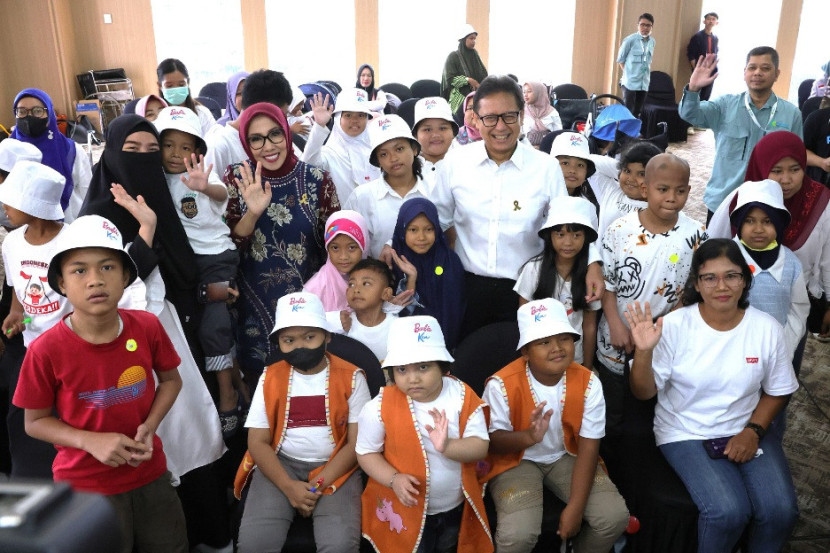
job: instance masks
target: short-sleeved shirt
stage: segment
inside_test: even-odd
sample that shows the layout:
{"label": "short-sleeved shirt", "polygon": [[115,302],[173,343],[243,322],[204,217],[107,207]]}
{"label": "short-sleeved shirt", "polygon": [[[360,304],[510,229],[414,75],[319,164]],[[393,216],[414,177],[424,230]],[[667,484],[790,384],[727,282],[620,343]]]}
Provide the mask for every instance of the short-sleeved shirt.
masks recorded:
{"label": "short-sleeved shirt", "polygon": [[343,327],[340,317],[340,311],[326,312],[326,317],[333,332],[343,334],[355,339],[367,346],[375,355],[382,364],[387,354],[387,340],[390,328],[394,320],[398,318],[397,314],[389,313],[385,313],[385,319],[379,324],[371,327],[363,325],[358,319],[354,312],[349,313],[351,320],[351,327],[347,333]]}
{"label": "short-sleeved shirt", "polygon": [[644,37],[639,33],[633,33],[625,38],[621,43],[616,62],[625,64],[621,83],[628,90],[648,91],[650,82],[650,74],[655,45],[655,40],[652,36]]}
{"label": "short-sleeved shirt", "polygon": [[[191,189],[181,181],[182,174],[165,174],[174,206],[194,252],[199,255],[216,255],[228,250],[235,250],[236,247],[230,237],[230,230],[223,219],[224,214],[227,204],[227,198],[222,202],[215,201],[206,194],[195,191]],[[212,170],[209,175],[208,185],[226,186]]]}
{"label": "short-sleeved shirt", "polygon": [[[181,361],[157,316],[143,311],[118,310],[124,328],[116,339],[106,344],[92,344],[82,339],[67,325],[66,318],[31,343],[24,360],[13,403],[22,409],[44,409],[54,407],[60,420],[75,428],[101,433],[116,432],[134,439],[138,427],[148,416],[155,397],[154,372],[175,370]],[[160,477],[168,469],[160,438],[156,435],[153,440],[153,457],[137,466],[108,467],[83,450],[65,446],[56,446],[58,452],[53,465],[53,474],[56,481],[67,481],[78,490],[111,495],[136,489]]]}

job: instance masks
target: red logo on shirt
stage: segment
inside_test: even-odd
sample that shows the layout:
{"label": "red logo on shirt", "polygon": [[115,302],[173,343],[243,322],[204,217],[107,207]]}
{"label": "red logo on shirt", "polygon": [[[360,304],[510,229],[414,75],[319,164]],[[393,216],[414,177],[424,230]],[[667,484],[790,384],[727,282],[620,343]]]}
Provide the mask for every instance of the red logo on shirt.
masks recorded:
{"label": "red logo on shirt", "polygon": [[753,364],[757,364],[759,359],[758,357],[747,357],[746,360],[747,363]]}

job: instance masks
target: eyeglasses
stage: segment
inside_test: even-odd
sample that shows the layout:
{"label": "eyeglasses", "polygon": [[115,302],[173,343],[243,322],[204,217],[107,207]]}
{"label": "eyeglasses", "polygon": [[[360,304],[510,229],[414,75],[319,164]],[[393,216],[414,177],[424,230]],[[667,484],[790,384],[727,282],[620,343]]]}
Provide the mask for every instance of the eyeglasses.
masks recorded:
{"label": "eyeglasses", "polygon": [[285,134],[281,129],[275,128],[269,132],[267,136],[257,135],[257,134],[248,136],[247,140],[248,144],[252,150],[259,150],[264,147],[266,139],[274,145],[279,146],[285,142]]}
{"label": "eyeglasses", "polygon": [[14,113],[17,118],[24,118],[30,114],[36,117],[40,118],[45,116],[48,114],[48,110],[43,107],[38,106],[28,109],[23,107],[19,107],[15,108]]}
{"label": "eyeglasses", "polygon": [[735,288],[741,285],[744,280],[743,274],[738,272],[731,272],[721,276],[709,273],[700,275],[698,278],[699,280],[705,288],[713,288],[717,285],[719,281],[723,280],[728,287]]}
{"label": "eyeglasses", "polygon": [[519,111],[512,111],[500,114],[488,115],[484,115],[476,114],[482,122],[485,127],[495,127],[498,123],[498,119],[500,118],[508,125],[514,124],[518,121],[520,113]]}

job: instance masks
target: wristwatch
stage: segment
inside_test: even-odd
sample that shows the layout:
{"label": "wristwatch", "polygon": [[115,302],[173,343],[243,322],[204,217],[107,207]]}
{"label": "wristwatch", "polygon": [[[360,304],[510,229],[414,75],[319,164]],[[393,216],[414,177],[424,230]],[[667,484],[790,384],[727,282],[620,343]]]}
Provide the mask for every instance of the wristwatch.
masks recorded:
{"label": "wristwatch", "polygon": [[748,422],[744,427],[754,431],[758,436],[759,440],[763,439],[767,431],[760,425],[752,422]]}

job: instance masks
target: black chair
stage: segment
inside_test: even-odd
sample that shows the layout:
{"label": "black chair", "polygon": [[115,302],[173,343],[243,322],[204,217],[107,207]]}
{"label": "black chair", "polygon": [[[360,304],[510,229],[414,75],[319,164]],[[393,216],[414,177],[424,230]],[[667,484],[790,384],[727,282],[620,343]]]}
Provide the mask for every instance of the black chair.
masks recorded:
{"label": "black chair", "polygon": [[649,89],[642,110],[641,118],[643,122],[643,128],[641,132],[643,136],[652,136],[660,133],[658,122],[666,122],[668,126],[668,134],[670,142],[686,141],[689,124],[680,117],[678,105],[675,99],[675,88],[671,76],[661,71],[652,71]]}
{"label": "black chair", "polygon": [[[804,122],[804,130],[805,144],[808,149],[820,157],[827,157],[830,152],[830,144],[828,144],[826,137],[830,136],[830,108],[824,108],[812,112]],[[807,166],[807,175],[811,178],[826,185],[830,185],[830,173],[824,171],[819,167]]]}
{"label": "black chair", "polygon": [[539,146],[539,150],[546,153],[550,154],[552,147],[552,145],[556,137],[565,132],[571,132],[565,128],[561,130],[553,131],[544,136]]}
{"label": "black chair", "polygon": [[403,118],[411,129],[414,124],[414,113],[415,105],[419,99],[417,98],[411,98],[402,102],[398,107],[396,112],[399,116]]}
{"label": "black chair", "polygon": [[422,98],[440,96],[440,84],[438,81],[430,79],[422,79],[416,81],[411,84],[410,89],[414,98]]}
{"label": "black chair", "polygon": [[813,79],[804,79],[800,84],[798,88],[798,106],[801,110],[805,102],[809,97],[812,90],[812,87],[815,80]]}
{"label": "black chair", "polygon": [[227,82],[211,82],[201,88],[198,95],[200,97],[206,97],[210,98],[217,103],[220,107],[225,108],[227,101]]}
{"label": "black chair", "polygon": [[304,151],[307,141],[304,137],[296,133],[292,133],[292,141],[293,145],[297,147],[300,151]]}
{"label": "black chair", "polygon": [[562,84],[552,88],[550,92],[551,101],[566,99],[588,99],[589,95],[585,89],[578,85],[570,83]]}
{"label": "black chair", "polygon": [[393,94],[399,98],[402,102],[411,98],[413,98],[413,94],[411,90],[405,85],[398,83],[389,83],[382,85],[379,89]]}
{"label": "black chair", "polygon": [[220,118],[222,115],[222,104],[217,103],[212,97],[200,96],[195,99],[204,106],[209,109],[215,120]]}
{"label": "black chair", "polygon": [[818,110],[820,105],[823,98],[819,97],[814,97],[807,99],[801,109],[802,115],[802,122],[806,121],[807,117],[814,112]]}

